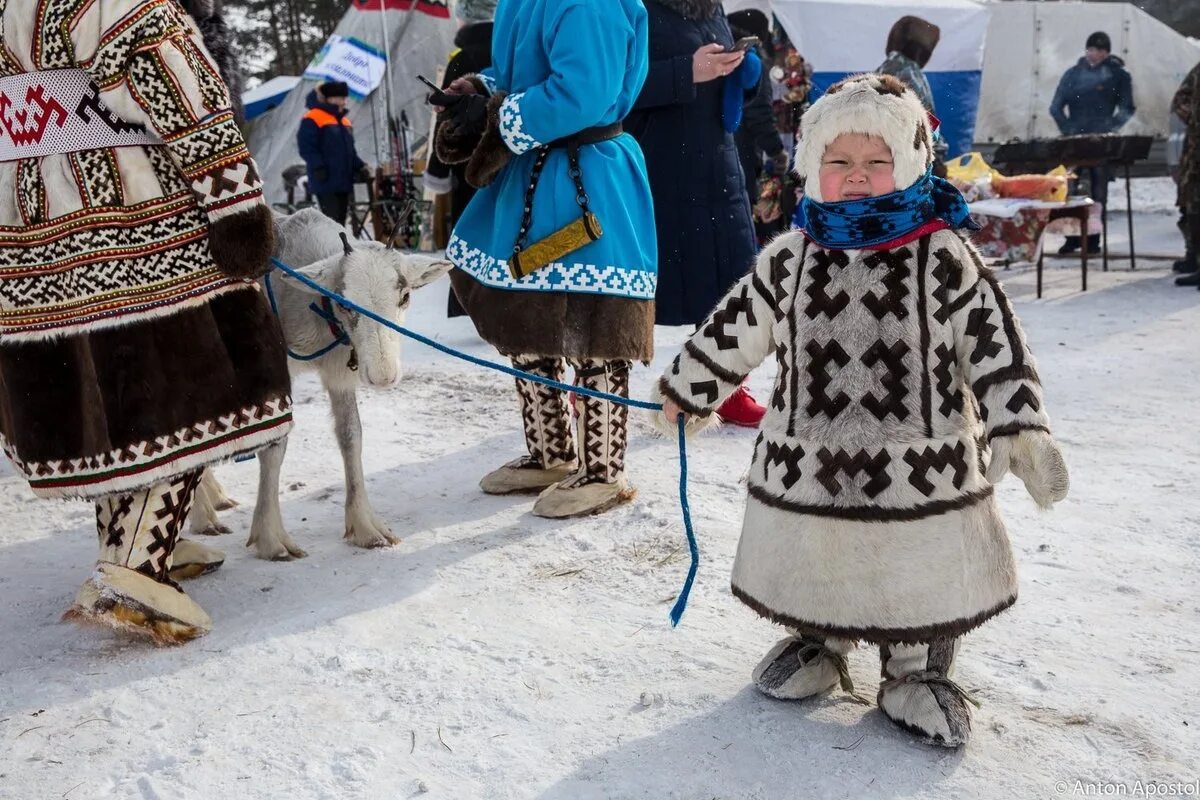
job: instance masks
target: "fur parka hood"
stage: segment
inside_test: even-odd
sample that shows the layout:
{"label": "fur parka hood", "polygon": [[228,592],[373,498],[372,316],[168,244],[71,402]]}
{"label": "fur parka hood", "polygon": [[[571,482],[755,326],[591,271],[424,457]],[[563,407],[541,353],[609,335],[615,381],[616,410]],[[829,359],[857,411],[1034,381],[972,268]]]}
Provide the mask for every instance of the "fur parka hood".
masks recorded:
{"label": "fur parka hood", "polygon": [[801,178],[809,178],[805,191],[814,201],[824,202],[817,177],[825,148],[842,133],[858,133],[877,136],[883,139],[892,152],[895,186],[898,191],[909,187],[924,175],[933,162],[932,128],[929,116],[915,92],[891,75],[863,74],[850,77],[833,85],[803,116],[801,122],[801,137],[796,150],[795,171]]}

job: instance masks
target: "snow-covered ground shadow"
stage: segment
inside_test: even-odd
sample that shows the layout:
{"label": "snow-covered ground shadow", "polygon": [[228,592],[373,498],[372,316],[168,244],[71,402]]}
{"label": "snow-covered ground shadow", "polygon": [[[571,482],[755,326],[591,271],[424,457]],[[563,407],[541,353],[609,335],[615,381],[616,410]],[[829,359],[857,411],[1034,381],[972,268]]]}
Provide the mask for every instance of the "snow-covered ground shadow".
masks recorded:
{"label": "snow-covered ground shadow", "polygon": [[[749,686],[705,712],[656,734],[639,738],[584,760],[574,772],[537,796],[542,800],[632,800],[636,798],[749,798],[910,797],[925,791],[933,792],[959,769],[965,752],[925,746],[909,735],[899,732],[878,710],[860,705],[844,694],[828,695],[796,703],[768,699]],[[857,654],[865,660],[875,655],[869,650]],[[647,713],[650,709],[637,708],[634,713]],[[873,696],[873,688],[862,693]]]}

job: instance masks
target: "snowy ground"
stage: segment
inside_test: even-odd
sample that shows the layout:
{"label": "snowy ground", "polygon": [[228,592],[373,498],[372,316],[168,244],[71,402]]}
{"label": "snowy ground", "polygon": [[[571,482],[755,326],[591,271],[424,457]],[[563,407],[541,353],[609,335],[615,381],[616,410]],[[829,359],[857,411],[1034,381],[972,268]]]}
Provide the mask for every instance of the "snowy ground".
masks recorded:
{"label": "snowy ground", "polygon": [[[284,519],[311,557],[292,563],[258,562],[243,548],[257,472],[253,462],[221,469],[226,487],[248,505],[225,515],[237,532],[219,541],[230,557],[222,570],[187,587],[216,621],[212,635],[180,649],[156,649],[57,621],[95,557],[93,521],[88,507],[37,502],[10,471],[0,475],[0,795],[20,800],[251,798],[702,798],[1051,798],[1081,782],[1186,781],[1200,779],[1200,605],[1194,582],[1200,562],[1200,437],[1196,425],[1200,292],[1172,287],[1163,262],[1093,274],[1089,293],[1079,293],[1076,261],[1048,260],[1047,297],[1033,300],[1031,271],[1003,273],[1038,356],[1051,412],[1072,469],[1072,496],[1052,513],[1042,514],[1011,479],[999,491],[1022,569],[1020,603],[966,640],[958,678],[983,701],[970,747],[959,753],[927,748],[896,730],[877,712],[837,694],[799,706],[762,698],[749,685],[749,670],[779,633],[732,599],[728,584],[753,433],[723,430],[693,445],[691,501],[703,554],[700,578],[681,628],[671,630],[666,613],[687,569],[677,504],[675,447],[637,425],[629,462],[638,502],[597,519],[555,524],[529,515],[530,500],[482,496],[475,487],[481,473],[519,453],[520,439],[509,381],[406,345],[407,379],[394,391],[364,396],[369,484],[377,508],[406,540],[390,551],[355,551],[340,539],[342,486],[325,400],[310,379],[296,385],[298,426],[285,465]],[[465,321],[444,321],[445,282],[420,292],[410,323],[449,344],[485,354]],[[679,331],[661,329],[655,366],[637,371],[634,392],[640,397],[682,340]],[[861,649],[851,660],[855,681],[870,696],[878,679],[877,653]],[[770,366],[754,373],[753,386],[764,397],[773,375]]]}

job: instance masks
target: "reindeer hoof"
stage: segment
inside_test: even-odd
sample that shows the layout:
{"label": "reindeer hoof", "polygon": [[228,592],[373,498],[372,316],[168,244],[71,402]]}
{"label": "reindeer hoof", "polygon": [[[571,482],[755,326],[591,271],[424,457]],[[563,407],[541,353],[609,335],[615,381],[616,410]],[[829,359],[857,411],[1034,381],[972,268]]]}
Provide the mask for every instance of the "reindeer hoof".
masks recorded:
{"label": "reindeer hoof", "polygon": [[214,505],[215,511],[224,511],[239,507],[240,503],[232,498],[225,497]]}
{"label": "reindeer hoof", "polygon": [[232,529],[220,522],[215,522],[208,525],[201,529],[192,531],[194,535],[211,536],[224,535],[232,533]]}
{"label": "reindeer hoof", "polygon": [[361,548],[370,549],[393,546],[403,541],[385,528],[373,528],[365,530],[350,527],[343,536],[353,545]]}

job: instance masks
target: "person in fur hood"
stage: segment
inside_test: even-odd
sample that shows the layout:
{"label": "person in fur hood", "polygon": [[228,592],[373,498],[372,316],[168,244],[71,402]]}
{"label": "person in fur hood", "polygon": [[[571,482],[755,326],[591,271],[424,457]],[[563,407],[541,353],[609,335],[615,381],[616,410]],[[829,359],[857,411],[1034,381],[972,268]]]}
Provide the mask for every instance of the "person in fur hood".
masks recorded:
{"label": "person in fur hood", "polygon": [[756,687],[772,697],[799,700],[850,682],[845,663],[860,640],[879,647],[883,679],[876,698],[887,718],[939,745],[961,746],[970,735],[969,697],[950,677],[962,636],[1016,602],[1017,582],[1013,555],[992,488],[1010,470],[1020,478],[1039,505],[1047,508],[1067,495],[1067,470],[1051,431],[1035,364],[1015,314],[996,277],[983,264],[963,229],[971,228],[965,203],[953,187],[931,175],[933,131],[926,111],[914,92],[892,76],[859,75],[836,84],[804,114],[795,170],[808,181],[801,229],[776,238],[676,357],[656,386],[666,406],[655,421],[668,432],[679,413],[688,415],[690,429],[702,427],[722,400],[772,351],[779,375],[751,464],[746,515],[732,575],[732,592],[756,612],[788,629],[752,673]]}
{"label": "person in fur hood", "polygon": [[175,0],[12,0],[0,5],[0,193],[0,445],[39,497],[86,499],[95,503],[100,556],[67,615],[175,643],[208,632],[212,621],[174,581],[220,566],[221,554],[190,542],[186,556],[179,538],[204,467],[254,451],[287,435],[291,424],[290,386],[281,331],[254,279],[268,270],[274,240],[272,217],[262,197],[262,183],[234,119],[229,93],[196,25]]}
{"label": "person in fur hood", "polygon": [[[435,144],[445,164],[465,163],[465,179],[478,188],[454,230],[447,248],[453,289],[480,335],[523,370],[562,381],[569,363],[582,387],[628,397],[630,362],[651,360],[657,268],[653,208],[642,151],[621,126],[647,75],[647,13],[640,0],[527,0],[499,3],[493,25],[493,67],[453,82],[437,101],[442,106]],[[527,380],[516,380],[528,453],[484,475],[480,486],[485,493],[540,493],[532,512],[538,516],[560,518],[599,513],[634,497],[625,475],[628,407],[581,395],[577,437],[572,435],[565,393]]]}

